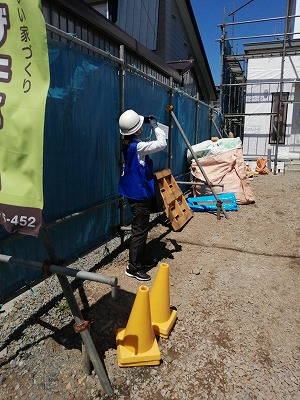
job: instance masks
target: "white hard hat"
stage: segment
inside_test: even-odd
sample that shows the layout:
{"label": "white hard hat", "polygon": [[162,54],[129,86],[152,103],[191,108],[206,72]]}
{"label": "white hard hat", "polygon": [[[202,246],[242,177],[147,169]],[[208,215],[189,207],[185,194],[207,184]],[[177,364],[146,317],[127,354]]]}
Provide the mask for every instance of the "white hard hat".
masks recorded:
{"label": "white hard hat", "polygon": [[133,110],[127,110],[120,116],[119,121],[120,133],[123,135],[130,135],[135,133],[140,129],[143,124],[144,120],[143,116],[139,115]]}

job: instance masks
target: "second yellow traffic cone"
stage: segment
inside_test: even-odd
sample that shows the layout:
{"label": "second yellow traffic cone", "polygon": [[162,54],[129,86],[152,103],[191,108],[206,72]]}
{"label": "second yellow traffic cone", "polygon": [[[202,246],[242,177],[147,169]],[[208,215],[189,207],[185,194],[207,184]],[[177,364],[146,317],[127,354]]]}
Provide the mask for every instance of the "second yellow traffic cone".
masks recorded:
{"label": "second yellow traffic cone", "polygon": [[167,339],[176,321],[177,317],[177,311],[170,308],[170,300],[169,277],[169,265],[166,263],[161,263],[154,281],[150,294],[150,301],[151,319],[154,332],[158,335]]}
{"label": "second yellow traffic cone", "polygon": [[120,367],[133,366],[156,365],[160,364],[161,357],[156,338],[151,322],[149,290],[147,286],[143,285],[139,287],[126,328],[118,329],[116,337],[117,345],[117,350],[118,364]]}

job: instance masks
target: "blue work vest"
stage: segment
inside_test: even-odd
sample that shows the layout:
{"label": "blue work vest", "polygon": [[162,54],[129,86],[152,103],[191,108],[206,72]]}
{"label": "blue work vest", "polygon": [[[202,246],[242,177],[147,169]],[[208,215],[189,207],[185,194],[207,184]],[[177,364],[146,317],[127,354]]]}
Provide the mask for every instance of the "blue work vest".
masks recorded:
{"label": "blue work vest", "polygon": [[118,190],[120,194],[131,199],[138,200],[145,200],[153,197],[155,193],[154,190],[153,167],[153,162],[147,154],[145,157],[145,165],[140,164],[137,153],[137,147],[138,141],[133,141],[135,142],[130,143],[129,147],[123,152],[124,156],[125,165],[123,174],[120,178],[119,183]]}

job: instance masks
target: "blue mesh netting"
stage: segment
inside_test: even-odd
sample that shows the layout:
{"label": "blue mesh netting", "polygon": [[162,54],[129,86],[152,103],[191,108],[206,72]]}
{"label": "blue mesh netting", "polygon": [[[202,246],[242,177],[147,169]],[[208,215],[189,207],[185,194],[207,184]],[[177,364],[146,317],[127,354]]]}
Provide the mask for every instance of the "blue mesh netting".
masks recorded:
{"label": "blue mesh netting", "polygon": [[[60,259],[69,261],[113,237],[120,222],[119,197],[117,187],[121,169],[120,140],[118,124],[120,109],[118,65],[81,52],[72,45],[49,40],[50,84],[46,107],[44,139],[44,201],[43,218],[49,229],[50,238]],[[163,125],[168,125],[170,116],[166,109],[169,104],[169,90],[134,73],[127,71],[125,77],[125,109],[131,108],[143,115],[154,114]],[[179,93],[174,93],[172,100],[175,114],[191,145],[210,138],[208,117],[209,109],[200,105],[198,111],[198,129],[196,133],[196,102]],[[42,261],[48,258],[42,239],[25,236],[17,238],[9,234],[0,225],[0,252],[26,260]],[[156,171],[170,167],[174,176],[188,170],[186,155],[187,146],[173,120],[169,139],[172,158],[167,148],[164,152],[152,156]],[[0,300],[3,301],[31,282],[42,278],[40,272],[28,268],[0,263]],[[144,125],[143,139],[151,136],[150,126]],[[125,223],[130,223],[130,214],[128,206],[125,213]],[[71,215],[78,215],[73,218],[64,218]],[[58,223],[52,223],[59,219],[63,219]]]}

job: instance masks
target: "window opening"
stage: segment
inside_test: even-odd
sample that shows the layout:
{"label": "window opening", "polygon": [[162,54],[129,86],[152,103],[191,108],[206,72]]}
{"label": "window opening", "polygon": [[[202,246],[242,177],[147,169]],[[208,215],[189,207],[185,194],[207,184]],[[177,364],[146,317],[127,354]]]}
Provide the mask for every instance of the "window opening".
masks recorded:
{"label": "window opening", "polygon": [[118,0],[97,0],[99,1],[91,0],[84,0],[89,4],[90,4],[93,8],[112,22],[114,23],[117,21],[118,5]]}
{"label": "window opening", "polygon": [[285,92],[286,93],[282,93],[282,105],[280,114],[279,112],[279,93],[272,93],[272,107],[271,112],[275,114],[271,115],[270,123],[269,142],[271,144],[276,144],[277,140],[277,132],[279,132],[279,139],[278,144],[285,144],[286,128],[287,108],[288,104],[287,104],[289,93]]}

